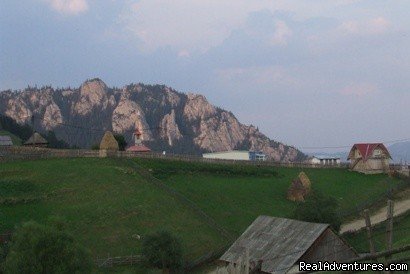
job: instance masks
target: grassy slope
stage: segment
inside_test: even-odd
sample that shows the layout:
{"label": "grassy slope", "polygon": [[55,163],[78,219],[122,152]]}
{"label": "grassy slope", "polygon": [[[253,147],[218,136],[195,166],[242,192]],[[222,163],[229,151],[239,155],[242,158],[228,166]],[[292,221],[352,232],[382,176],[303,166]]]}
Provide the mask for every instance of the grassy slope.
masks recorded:
{"label": "grassy slope", "polygon": [[[91,249],[94,256],[125,255],[138,252],[139,242],[131,236],[135,234],[142,235],[160,229],[170,229],[183,240],[187,259],[191,259],[214,250],[226,244],[220,235],[201,221],[194,213],[162,191],[148,183],[125,164],[115,159],[55,159],[26,162],[3,163],[0,167],[0,197],[5,198],[39,198],[39,201],[26,204],[18,203],[14,205],[0,204],[0,233],[9,230],[23,221],[34,219],[44,223],[49,216],[56,215],[64,217],[68,222],[69,230]],[[188,197],[226,228],[236,235],[241,233],[260,214],[289,217],[296,205],[286,200],[286,191],[290,182],[301,170],[294,168],[267,168],[202,164],[191,164],[180,162],[137,159],[136,163],[152,170],[152,174]],[[352,209],[364,199],[373,199],[388,189],[389,185],[398,183],[382,175],[365,175],[341,170],[305,169],[313,184],[313,188],[338,198],[343,209]]]}
{"label": "grassy slope", "polygon": [[69,230],[92,251],[94,257],[112,255],[120,256],[138,252],[140,242],[131,236],[135,234],[142,235],[162,229],[170,230],[182,239],[189,260],[220,247],[223,243],[223,239],[212,229],[203,223],[195,214],[165,193],[152,186],[118,161],[111,159],[59,159],[25,162],[1,163],[0,168],[0,197],[9,198],[40,197],[40,201],[25,204],[21,203],[10,205],[0,204],[0,233],[12,229],[15,225],[28,220],[34,220],[45,223],[48,217],[54,215],[61,216],[67,220]]}
{"label": "grassy slope", "polygon": [[[254,168],[261,174],[247,175],[238,175],[238,173],[245,173],[250,167],[238,167],[230,173],[219,173],[204,169],[203,164],[191,164],[168,161],[138,160],[137,163],[151,169],[154,175],[182,193],[195,202],[211,216],[236,235],[241,234],[250,223],[259,215],[290,217],[296,204],[286,199],[286,192],[290,183],[298,174],[301,170],[294,168],[270,168],[266,167]],[[305,172],[312,181],[313,189],[338,199],[342,210],[353,210],[365,200],[376,198],[384,192],[388,190],[389,186],[397,184],[399,180],[391,179],[384,175],[365,175],[340,169],[306,169]]]}
{"label": "grassy slope", "polygon": [[0,131],[0,135],[7,135],[11,137],[13,144],[14,145],[20,146],[22,142],[22,140],[20,138],[13,134],[7,131],[1,130]]}

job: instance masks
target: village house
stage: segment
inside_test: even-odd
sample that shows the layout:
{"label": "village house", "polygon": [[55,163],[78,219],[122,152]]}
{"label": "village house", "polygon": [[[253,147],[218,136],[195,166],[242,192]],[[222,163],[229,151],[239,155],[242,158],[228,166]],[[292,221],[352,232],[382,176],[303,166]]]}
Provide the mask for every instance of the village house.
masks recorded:
{"label": "village house", "polygon": [[263,152],[257,151],[250,151],[230,150],[232,151],[227,151],[208,153],[204,153],[202,158],[209,159],[231,160],[253,161],[264,161],[266,160],[266,156]]}
{"label": "village house", "polygon": [[47,147],[49,142],[38,133],[36,132],[22,145],[26,146],[35,147]]}
{"label": "village house", "polygon": [[257,273],[294,273],[298,272],[299,262],[311,263],[315,263],[319,261],[343,262],[359,256],[352,247],[335,233],[331,229],[328,224],[310,223],[289,219],[264,216],[259,216],[220,258],[220,264],[226,266],[239,263],[247,256],[249,265],[250,272]]}
{"label": "village house", "polygon": [[323,156],[313,156],[308,159],[308,160],[310,164],[317,165],[340,165],[340,159],[339,157]]}
{"label": "village house", "polygon": [[387,148],[381,143],[362,143],[358,144],[354,144],[350,151],[348,156],[348,160],[350,160],[350,166],[351,170],[352,170],[368,174],[385,173],[389,171],[389,163],[391,156]]}
{"label": "village house", "polygon": [[0,147],[8,147],[13,146],[13,143],[11,137],[7,135],[1,135],[0,138]]}

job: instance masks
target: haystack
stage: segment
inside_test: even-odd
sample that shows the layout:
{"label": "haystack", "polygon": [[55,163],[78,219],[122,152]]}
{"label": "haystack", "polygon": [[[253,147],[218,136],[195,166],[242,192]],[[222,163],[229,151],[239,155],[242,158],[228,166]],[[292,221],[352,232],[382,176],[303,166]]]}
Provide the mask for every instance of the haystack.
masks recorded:
{"label": "haystack", "polygon": [[304,172],[300,172],[298,177],[294,180],[292,182],[288,190],[287,195],[287,199],[291,200],[292,201],[304,201],[305,197],[310,193],[311,186],[311,182],[307,176]]}
{"label": "haystack", "polygon": [[287,193],[287,199],[292,201],[296,201],[301,202],[299,201],[304,201],[304,197],[308,194],[308,190],[304,187],[302,182],[298,179],[295,179],[297,180],[292,181]]}
{"label": "haystack", "polygon": [[119,149],[119,145],[111,131],[106,131],[100,143],[100,157],[104,157],[109,156],[106,154],[115,154]]}
{"label": "haystack", "polygon": [[112,150],[116,151],[119,150],[119,145],[111,131],[106,131],[100,143],[100,150]]}
{"label": "haystack", "polygon": [[311,182],[307,175],[303,172],[303,171],[299,173],[298,177],[299,179],[302,183],[305,188],[310,189],[311,187]]}

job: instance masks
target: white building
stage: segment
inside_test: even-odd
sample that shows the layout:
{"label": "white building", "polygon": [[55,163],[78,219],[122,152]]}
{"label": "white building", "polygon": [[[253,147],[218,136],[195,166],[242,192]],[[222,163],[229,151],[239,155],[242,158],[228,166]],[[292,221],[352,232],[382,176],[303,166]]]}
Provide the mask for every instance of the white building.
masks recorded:
{"label": "white building", "polygon": [[210,159],[233,160],[254,161],[265,161],[266,159],[266,155],[261,152],[247,151],[231,150],[233,151],[228,151],[209,153],[205,153],[203,154],[203,158]]}
{"label": "white building", "polygon": [[324,156],[314,156],[310,158],[309,161],[311,164],[320,165],[339,165],[340,163],[340,158],[336,157]]}

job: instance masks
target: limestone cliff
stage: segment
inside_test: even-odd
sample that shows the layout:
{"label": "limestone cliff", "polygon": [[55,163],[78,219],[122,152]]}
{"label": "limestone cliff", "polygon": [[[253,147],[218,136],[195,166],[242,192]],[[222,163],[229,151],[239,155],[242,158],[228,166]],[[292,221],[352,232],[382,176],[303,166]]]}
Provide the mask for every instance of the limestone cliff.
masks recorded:
{"label": "limestone cliff", "polygon": [[137,126],[143,134],[143,140],[154,150],[165,150],[176,153],[188,153],[199,154],[203,152],[239,149],[261,150],[274,160],[290,161],[301,160],[305,158],[304,154],[292,147],[271,140],[252,125],[241,124],[232,113],[211,105],[204,96],[190,93],[186,94],[177,92],[169,87],[158,85],[130,84],[121,89],[108,87],[99,78],[85,81],[79,88],[54,89],[50,87],[38,88],[27,88],[21,91],[6,91],[0,92],[0,113],[5,114],[20,123],[28,123],[39,131],[53,130],[59,138],[74,146],[86,148],[98,143],[106,130],[110,130],[124,135],[128,143],[132,143],[132,133]]}

